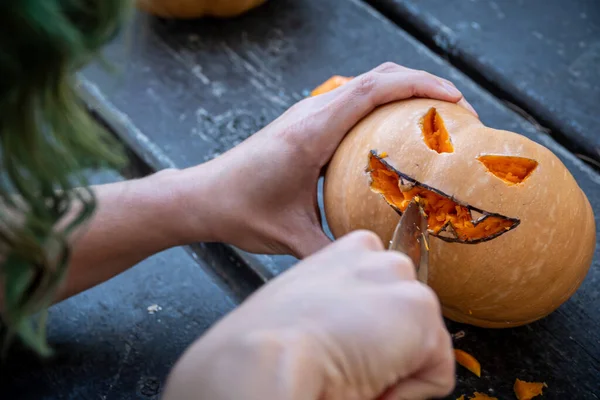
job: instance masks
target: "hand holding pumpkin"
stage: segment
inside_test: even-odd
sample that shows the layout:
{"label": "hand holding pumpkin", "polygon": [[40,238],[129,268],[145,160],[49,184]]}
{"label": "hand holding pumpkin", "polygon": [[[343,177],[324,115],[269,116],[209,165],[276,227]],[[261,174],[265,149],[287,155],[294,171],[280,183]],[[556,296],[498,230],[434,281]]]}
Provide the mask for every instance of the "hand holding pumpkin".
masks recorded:
{"label": "hand holding pumpkin", "polygon": [[385,251],[382,242],[376,235],[362,231],[352,233],[306,259],[265,286],[213,327],[186,352],[173,371],[163,398],[183,400],[200,398],[221,399],[253,399],[319,400],[350,399],[360,400],[425,399],[445,396],[453,390],[455,366],[451,338],[444,325],[439,304],[433,292],[415,279],[414,267],[409,258],[399,253]]}
{"label": "hand holding pumpkin", "polygon": [[212,188],[213,198],[218,200],[211,212],[213,232],[217,240],[233,244],[250,252],[291,254],[303,258],[331,242],[322,230],[317,202],[317,183],[323,167],[327,164],[346,133],[360,120],[381,104],[413,97],[427,97],[461,104],[467,109],[472,110],[461,94],[450,82],[422,71],[411,70],[392,63],[386,63],[327,93],[300,101],[269,125],[233,149],[208,163],[183,171],[183,180],[189,207],[186,212],[190,233],[197,226],[207,223],[205,215],[201,221],[192,216],[201,214],[193,210],[196,195],[194,184],[198,176],[208,176]]}

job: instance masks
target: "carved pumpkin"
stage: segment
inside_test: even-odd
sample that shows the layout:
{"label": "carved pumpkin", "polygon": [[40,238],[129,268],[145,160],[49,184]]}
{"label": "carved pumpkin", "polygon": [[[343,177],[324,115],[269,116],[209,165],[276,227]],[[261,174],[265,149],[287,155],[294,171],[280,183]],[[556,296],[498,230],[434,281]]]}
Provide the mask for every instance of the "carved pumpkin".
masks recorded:
{"label": "carved pumpkin", "polygon": [[546,316],[568,299],[579,287],[590,267],[595,247],[595,225],[593,212],[587,198],[565,166],[551,151],[519,134],[486,127],[473,115],[456,104],[428,99],[410,99],[379,107],[355,126],[343,140],[328,166],[324,183],[324,204],[327,221],[334,236],[339,237],[353,230],[366,229],[374,231],[388,244],[400,215],[413,197],[418,196],[428,216],[430,239],[430,263],[428,284],[438,295],[446,318],[483,327],[508,327],[522,325]]}
{"label": "carved pumpkin", "polygon": [[264,3],[267,0],[137,0],[137,6],[141,9],[157,16],[168,18],[190,18],[211,17],[228,18],[238,16]]}

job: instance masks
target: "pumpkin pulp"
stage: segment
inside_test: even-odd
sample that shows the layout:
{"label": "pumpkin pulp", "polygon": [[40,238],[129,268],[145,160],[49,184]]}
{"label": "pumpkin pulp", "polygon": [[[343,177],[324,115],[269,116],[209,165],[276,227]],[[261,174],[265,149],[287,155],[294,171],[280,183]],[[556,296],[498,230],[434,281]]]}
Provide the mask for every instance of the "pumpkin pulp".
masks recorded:
{"label": "pumpkin pulp", "polygon": [[514,156],[488,155],[483,155],[477,158],[486,168],[491,173],[509,184],[517,184],[522,182],[530,176],[538,165],[537,161],[526,158]]}
{"label": "pumpkin pulp", "polygon": [[450,139],[450,136],[446,128],[442,118],[435,108],[432,107],[424,116],[422,122],[422,129],[424,141],[429,148],[439,153],[452,153],[454,149]]}
{"label": "pumpkin pulp", "polygon": [[368,171],[371,178],[371,190],[382,195],[388,204],[402,212],[406,209],[412,199],[417,198],[427,216],[429,229],[433,234],[440,235],[442,231],[450,229],[455,235],[457,240],[463,242],[470,242],[493,237],[502,232],[510,229],[516,224],[515,220],[493,215],[487,215],[478,220],[474,221],[469,208],[454,201],[450,198],[428,188],[418,183],[407,185],[402,184],[399,174],[382,162],[380,157],[371,154],[369,161]]}

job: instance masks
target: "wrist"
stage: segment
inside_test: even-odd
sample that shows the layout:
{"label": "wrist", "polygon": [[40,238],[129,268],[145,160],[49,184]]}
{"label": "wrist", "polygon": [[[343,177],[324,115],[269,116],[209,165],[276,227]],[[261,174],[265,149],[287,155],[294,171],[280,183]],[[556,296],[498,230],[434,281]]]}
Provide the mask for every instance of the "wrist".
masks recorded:
{"label": "wrist", "polygon": [[169,230],[179,245],[186,245],[196,242],[208,242],[221,241],[216,229],[218,218],[215,211],[215,197],[211,195],[213,191],[212,172],[203,164],[191,168],[179,170],[170,169],[158,172],[150,177],[154,190],[160,190],[168,200],[166,207],[170,216],[168,223]]}
{"label": "wrist", "polygon": [[168,240],[168,247],[172,247],[186,244],[184,239],[184,235],[181,224],[181,198],[178,181],[181,171],[177,169],[164,169],[145,177],[126,182],[129,186],[127,191],[128,195],[124,201],[130,202],[132,210],[136,209],[145,214],[144,217],[152,221],[152,225],[162,233]]}

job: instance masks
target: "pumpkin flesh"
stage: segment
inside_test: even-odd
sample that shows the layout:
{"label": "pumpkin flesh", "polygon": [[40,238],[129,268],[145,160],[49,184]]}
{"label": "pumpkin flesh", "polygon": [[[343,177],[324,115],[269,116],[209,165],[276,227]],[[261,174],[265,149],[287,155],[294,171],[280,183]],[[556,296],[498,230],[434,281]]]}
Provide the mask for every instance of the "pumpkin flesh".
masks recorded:
{"label": "pumpkin flesh", "polygon": [[422,129],[425,142],[430,149],[434,150],[438,153],[452,153],[454,149],[451,142],[450,137],[443,120],[439,113],[437,113],[436,109],[432,107],[423,118],[422,125]]}
{"label": "pumpkin flesh", "polygon": [[501,179],[507,183],[512,184],[521,183],[530,176],[538,165],[537,161],[521,157],[490,155],[483,155],[477,159],[486,167],[488,171]]}

